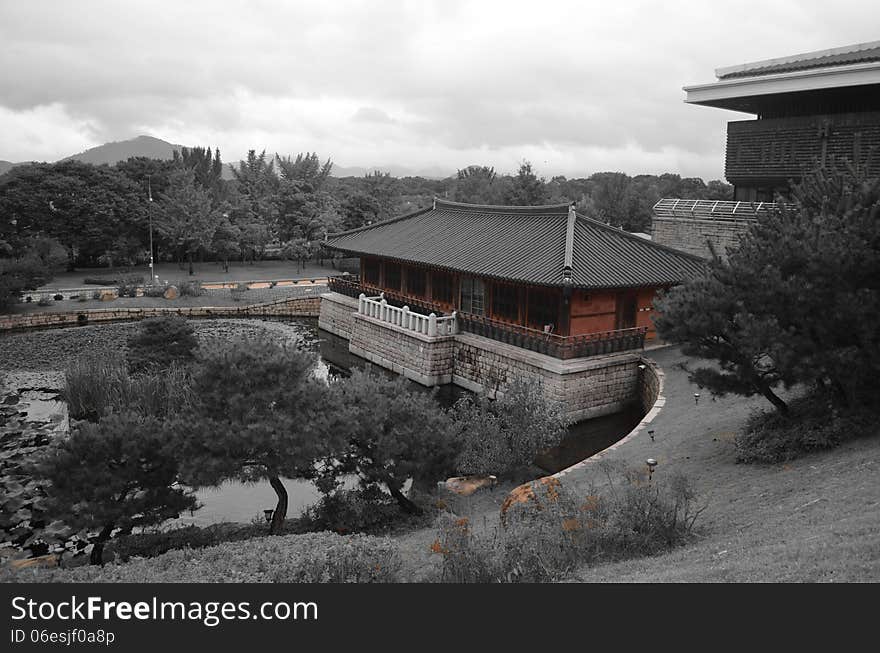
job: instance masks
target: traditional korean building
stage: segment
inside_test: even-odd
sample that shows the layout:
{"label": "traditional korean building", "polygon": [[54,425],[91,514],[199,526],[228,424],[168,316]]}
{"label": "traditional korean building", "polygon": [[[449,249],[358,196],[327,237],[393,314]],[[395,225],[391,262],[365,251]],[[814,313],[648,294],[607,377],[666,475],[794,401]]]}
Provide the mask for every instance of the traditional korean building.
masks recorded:
{"label": "traditional korean building", "polygon": [[437,200],[428,208],[404,216],[337,235],[327,239],[325,246],[361,258],[361,274],[356,283],[358,292],[374,295],[381,293],[388,299],[443,316],[456,312],[463,321],[524,333],[531,330],[541,339],[547,334],[563,337],[608,334],[629,329],[653,339],[652,303],[657,291],[678,283],[701,268],[700,258],[665,247],[576,213],[570,204],[523,207],[473,205]]}
{"label": "traditional korean building", "polygon": [[704,262],[698,257],[680,252],[580,215],[568,204],[523,207],[470,205],[436,199],[430,207],[403,216],[328,237],[325,247],[360,259],[360,274],[331,278],[330,292],[322,296],[319,327],[347,339],[352,353],[429,386],[451,383],[473,390],[503,391],[514,378],[542,380],[548,399],[561,402],[570,416],[580,418],[612,412],[657,390],[656,375],[648,374],[639,350],[655,336],[652,303],[658,291],[679,283],[702,269]]}
{"label": "traditional korean building", "polygon": [[880,41],[865,43],[759,61],[715,69],[716,82],[685,86],[686,103],[751,114],[754,118],[733,120],[727,124],[725,177],[735,188],[733,202],[702,201],[665,198],[655,205],[654,240],[703,256],[708,254],[706,240],[710,240],[722,254],[761,212],[769,209],[765,204],[790,199],[792,185],[800,182],[805,172],[834,160],[847,160],[860,166],[870,174],[880,174]]}

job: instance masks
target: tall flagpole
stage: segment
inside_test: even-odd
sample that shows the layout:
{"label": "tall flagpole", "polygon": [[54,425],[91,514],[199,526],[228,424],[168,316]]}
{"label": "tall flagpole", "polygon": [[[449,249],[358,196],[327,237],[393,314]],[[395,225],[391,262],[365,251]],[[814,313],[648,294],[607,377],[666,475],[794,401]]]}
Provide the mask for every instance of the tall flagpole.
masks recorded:
{"label": "tall flagpole", "polygon": [[150,264],[149,262],[152,286],[155,282],[155,278],[153,254],[153,241],[152,218],[152,210],[151,210],[153,199],[151,193],[151,186],[150,177],[148,174],[148,209],[149,231]]}

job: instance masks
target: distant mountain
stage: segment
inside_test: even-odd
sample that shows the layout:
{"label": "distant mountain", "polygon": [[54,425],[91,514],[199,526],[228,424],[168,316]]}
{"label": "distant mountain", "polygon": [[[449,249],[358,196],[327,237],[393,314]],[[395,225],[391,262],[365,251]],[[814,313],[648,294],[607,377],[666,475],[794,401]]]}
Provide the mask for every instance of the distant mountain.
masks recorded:
{"label": "distant mountain", "polygon": [[114,165],[120,161],[124,161],[132,157],[145,157],[157,159],[172,159],[174,150],[179,151],[183,146],[169,143],[154,137],[142,135],[129,140],[107,143],[65,158],[60,161],[75,160],[96,165],[105,164]]}
{"label": "distant mountain", "polygon": [[[150,136],[143,135],[127,140],[107,143],[64,158],[58,161],[74,160],[96,165],[106,164],[114,165],[120,161],[124,161],[132,157],[144,157],[169,160],[173,158],[173,151],[179,151],[183,146]],[[331,174],[335,177],[361,177],[374,171],[389,172],[396,177],[423,177],[429,179],[441,179],[454,175],[456,170],[447,170],[437,166],[426,168],[413,168],[397,165],[386,165],[369,167],[357,166],[347,167],[334,164]],[[229,164],[238,165],[239,157],[227,159],[224,156],[223,179],[233,179]],[[19,163],[0,160],[0,176]]]}

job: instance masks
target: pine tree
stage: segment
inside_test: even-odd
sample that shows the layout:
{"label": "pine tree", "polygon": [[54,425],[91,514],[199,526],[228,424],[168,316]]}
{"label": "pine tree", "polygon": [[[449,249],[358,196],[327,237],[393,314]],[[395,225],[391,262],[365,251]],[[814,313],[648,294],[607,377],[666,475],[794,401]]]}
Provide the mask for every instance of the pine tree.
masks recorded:
{"label": "pine tree", "polygon": [[134,528],[159,524],[197,506],[194,496],[186,489],[178,485],[178,458],[173,439],[158,419],[127,412],[108,415],[96,424],[82,423],[72,431],[70,437],[58,440],[34,467],[35,476],[52,482],[47,499],[47,514],[56,517],[77,530],[98,531],[93,543],[91,563],[101,565],[104,545],[116,529],[128,534]]}

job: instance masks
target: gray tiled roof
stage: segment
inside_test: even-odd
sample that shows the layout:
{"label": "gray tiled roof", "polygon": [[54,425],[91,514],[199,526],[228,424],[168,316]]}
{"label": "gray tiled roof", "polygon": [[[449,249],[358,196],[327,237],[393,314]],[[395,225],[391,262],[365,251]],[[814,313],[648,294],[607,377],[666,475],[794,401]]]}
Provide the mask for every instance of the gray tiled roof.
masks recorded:
{"label": "gray tiled roof", "polygon": [[880,61],[880,45],[872,43],[855,46],[849,51],[823,51],[792,56],[776,61],[757,62],[753,64],[745,64],[728,71],[717,71],[717,77],[721,80],[758,76],[834,66],[839,66],[870,62]]}
{"label": "gray tiled roof", "polygon": [[[372,255],[444,268],[461,272],[533,284],[562,286],[568,204],[533,207],[481,206],[436,200],[434,207],[358,229],[331,236],[325,244],[332,248],[358,255]],[[575,224],[573,247],[572,286],[582,288],[617,288],[673,284],[700,270],[705,263],[702,259],[649,241],[578,214]]]}

